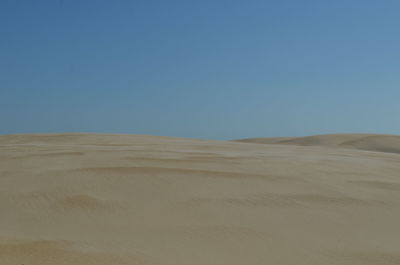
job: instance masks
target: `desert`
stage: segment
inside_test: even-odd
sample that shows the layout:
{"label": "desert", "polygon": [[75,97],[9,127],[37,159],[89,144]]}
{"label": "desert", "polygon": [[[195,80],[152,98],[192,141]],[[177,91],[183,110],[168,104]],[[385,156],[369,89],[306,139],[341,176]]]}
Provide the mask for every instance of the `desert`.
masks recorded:
{"label": "desert", "polygon": [[67,265],[126,265],[241,265],[246,264],[259,265],[390,265],[400,264],[400,157],[395,148],[399,146],[399,136],[373,135],[328,135],[300,140],[294,138],[235,141],[221,141],[141,135],[76,134],[25,134],[0,136],[0,264],[11,265]]}

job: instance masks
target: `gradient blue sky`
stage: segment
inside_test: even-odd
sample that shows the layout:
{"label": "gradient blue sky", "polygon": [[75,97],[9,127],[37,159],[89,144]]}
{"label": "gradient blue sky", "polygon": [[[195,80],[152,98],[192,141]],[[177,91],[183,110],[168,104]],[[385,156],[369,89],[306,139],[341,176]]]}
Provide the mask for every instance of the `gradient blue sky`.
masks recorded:
{"label": "gradient blue sky", "polygon": [[85,132],[147,134],[220,139],[266,136],[296,136],[313,134],[354,132],[400,134],[400,0],[313,0],[241,0],[206,0],[200,1],[166,0],[0,0],[0,133]]}

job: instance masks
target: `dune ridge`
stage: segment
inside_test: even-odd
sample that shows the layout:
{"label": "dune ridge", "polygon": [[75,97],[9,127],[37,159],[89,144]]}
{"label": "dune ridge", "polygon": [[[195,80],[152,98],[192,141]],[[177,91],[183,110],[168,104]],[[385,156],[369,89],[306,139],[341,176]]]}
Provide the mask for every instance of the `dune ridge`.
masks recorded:
{"label": "dune ridge", "polygon": [[298,145],[301,146],[313,146],[336,147],[369,151],[379,152],[396,153],[400,154],[400,135],[361,134],[328,134],[326,135],[320,135],[301,137],[288,137],[266,138],[257,138],[239,139],[233,141],[249,143],[272,144]]}

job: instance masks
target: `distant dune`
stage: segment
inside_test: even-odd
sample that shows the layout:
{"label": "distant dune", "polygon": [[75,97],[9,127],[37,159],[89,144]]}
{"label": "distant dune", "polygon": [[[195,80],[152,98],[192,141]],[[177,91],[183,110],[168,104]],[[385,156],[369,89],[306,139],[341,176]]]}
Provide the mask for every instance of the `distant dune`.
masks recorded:
{"label": "distant dune", "polygon": [[395,136],[365,135],[332,135],[297,138],[249,139],[244,142],[279,143],[266,145],[227,141],[213,141],[139,135],[61,134],[57,135],[0,135],[0,264],[11,265],[263,265],[400,265],[400,154],[395,154],[399,149],[399,138]]}
{"label": "distant dune", "polygon": [[315,146],[338,147],[363,150],[379,152],[400,153],[400,136],[396,135],[361,134],[332,134],[330,135],[321,135],[302,137],[266,138],[258,138],[240,139],[234,141],[250,143],[273,144],[299,145],[300,146]]}

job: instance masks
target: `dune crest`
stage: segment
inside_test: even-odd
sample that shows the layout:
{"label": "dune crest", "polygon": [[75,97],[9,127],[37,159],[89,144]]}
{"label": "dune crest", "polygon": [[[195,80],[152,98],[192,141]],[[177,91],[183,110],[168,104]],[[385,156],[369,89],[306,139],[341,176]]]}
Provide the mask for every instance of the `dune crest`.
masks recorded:
{"label": "dune crest", "polygon": [[268,144],[283,144],[288,145],[311,146],[339,147],[351,149],[355,149],[369,151],[393,153],[400,153],[400,136],[396,135],[363,134],[329,134],[327,135],[320,135],[301,137],[289,137],[267,138],[253,138],[234,140],[238,142]]}

